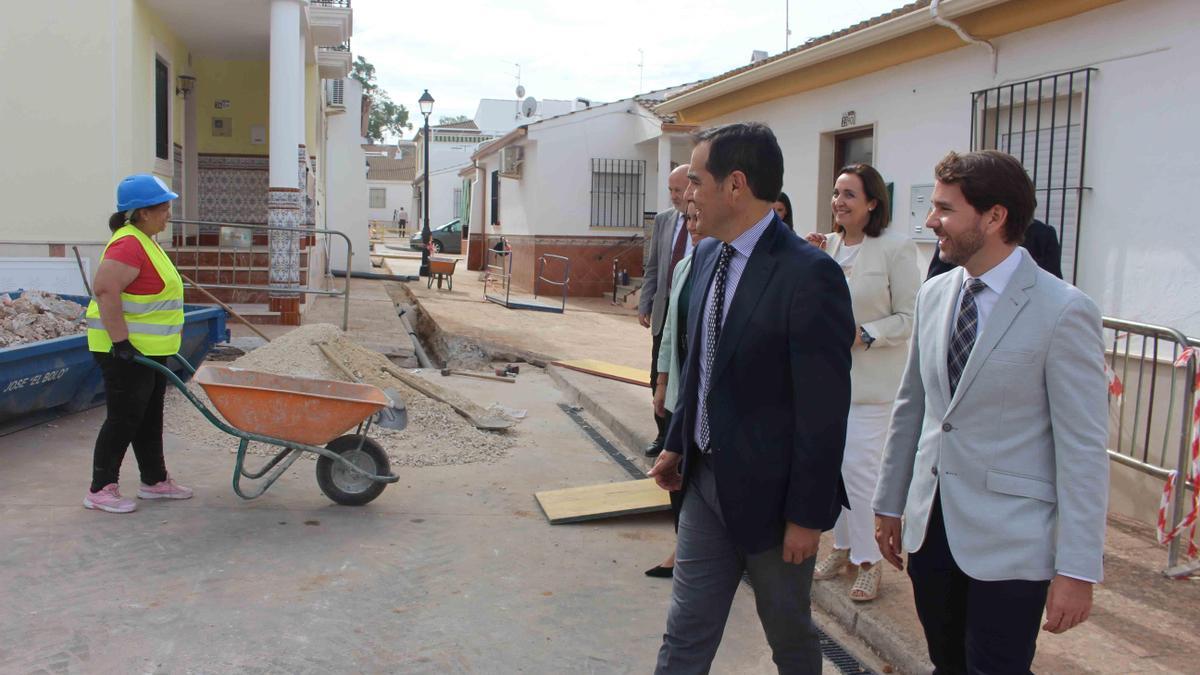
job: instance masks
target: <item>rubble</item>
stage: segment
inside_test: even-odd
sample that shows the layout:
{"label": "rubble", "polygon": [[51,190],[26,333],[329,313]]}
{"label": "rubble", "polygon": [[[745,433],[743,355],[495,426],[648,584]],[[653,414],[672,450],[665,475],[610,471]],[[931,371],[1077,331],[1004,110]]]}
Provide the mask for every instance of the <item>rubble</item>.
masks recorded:
{"label": "rubble", "polygon": [[86,330],[85,314],[86,308],[76,303],[62,298],[55,294],[31,289],[15,299],[8,294],[0,294],[0,349],[81,333]]}

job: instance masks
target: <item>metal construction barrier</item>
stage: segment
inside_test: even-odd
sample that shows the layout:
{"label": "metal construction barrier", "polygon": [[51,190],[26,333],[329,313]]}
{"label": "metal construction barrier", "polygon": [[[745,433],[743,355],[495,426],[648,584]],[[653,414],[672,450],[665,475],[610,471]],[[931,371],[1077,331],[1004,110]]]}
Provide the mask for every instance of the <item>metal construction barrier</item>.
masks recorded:
{"label": "metal construction barrier", "polygon": [[[1160,540],[1187,517],[1185,510],[1190,503],[1193,427],[1193,407],[1196,403],[1196,361],[1189,350],[1200,345],[1175,329],[1106,317],[1103,322],[1109,383],[1110,413],[1110,439],[1108,452],[1111,460],[1163,481],[1166,486],[1173,486],[1169,499],[1164,499],[1157,518]],[[1196,568],[1198,563],[1185,564],[1193,533],[1185,527],[1169,541],[1166,575],[1177,576]]]}
{"label": "metal construction barrier", "polygon": [[[351,270],[353,251],[350,238],[340,231],[314,228],[296,228],[264,225],[176,219],[170,221],[174,227],[170,251],[175,253],[176,266],[182,272],[189,275],[197,285],[207,289],[233,289],[281,293],[331,296],[343,298],[342,330],[347,330],[350,299],[350,274],[346,275],[342,290],[329,290],[305,286],[277,286],[253,283],[254,271],[269,270],[269,265],[256,268],[253,264],[254,254],[269,254],[267,247],[254,243],[256,233],[268,236],[271,231],[289,232],[298,238],[324,234],[326,248],[331,236],[341,237],[345,241],[346,257],[342,269]],[[201,271],[215,270],[218,283],[206,283],[198,278]],[[215,265],[201,265],[201,253],[216,253]],[[201,233],[217,235],[216,245],[201,245]],[[194,252],[192,266],[180,265],[181,253]],[[323,273],[326,278],[331,278],[329,258],[326,254]],[[238,283],[239,276],[244,276],[245,283]],[[194,239],[195,244],[188,244],[189,239]]]}
{"label": "metal construction barrier", "polygon": [[[565,307],[568,294],[568,286],[570,279],[571,262],[568,257],[552,254],[544,254],[539,257],[539,268],[534,287],[534,299],[537,299],[539,285],[543,283],[561,288],[561,304],[558,311],[561,313],[565,312]],[[556,281],[545,277],[547,260],[557,261],[561,266],[563,272],[561,281]]]}
{"label": "metal construction barrier", "polygon": [[[485,300],[513,309],[561,313],[565,312],[570,276],[570,260],[566,257],[550,254],[544,254],[539,257],[539,271],[535,283],[533,301],[521,299],[520,294],[514,295],[512,288],[512,276],[513,254],[512,250],[500,250],[488,249],[486,253],[486,264],[484,270],[484,296]],[[537,302],[537,291],[539,283],[544,283],[562,288],[561,304],[557,306]],[[561,281],[553,280],[545,277],[547,259],[561,261],[564,275]]]}

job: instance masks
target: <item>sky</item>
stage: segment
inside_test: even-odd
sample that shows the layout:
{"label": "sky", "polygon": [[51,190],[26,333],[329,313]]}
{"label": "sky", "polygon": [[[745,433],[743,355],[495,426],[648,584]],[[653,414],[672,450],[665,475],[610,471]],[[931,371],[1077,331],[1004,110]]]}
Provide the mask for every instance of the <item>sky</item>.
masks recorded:
{"label": "sky", "polygon": [[685,4],[647,0],[606,0],[598,3],[557,0],[457,0],[453,2],[399,2],[395,0],[354,0],[352,51],[376,66],[377,83],[397,102],[407,106],[414,126],[421,121],[417,100],[427,88],[435,100],[431,124],[443,116],[473,115],[480,98],[514,99],[519,63],[520,81],[528,95],[541,99],[573,99],[578,97],[607,102],[658,89],[705,79],[748,63],[754,49],[775,53],[904,5],[905,0],[693,0]]}

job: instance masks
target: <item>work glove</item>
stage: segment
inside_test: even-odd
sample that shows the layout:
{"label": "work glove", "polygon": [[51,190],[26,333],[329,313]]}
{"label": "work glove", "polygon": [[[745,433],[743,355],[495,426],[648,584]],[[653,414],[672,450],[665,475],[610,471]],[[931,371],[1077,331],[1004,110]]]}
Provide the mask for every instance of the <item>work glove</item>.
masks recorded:
{"label": "work glove", "polygon": [[110,351],[110,355],[125,362],[132,362],[136,356],[141,356],[141,354],[131,343],[128,339],[114,343]]}

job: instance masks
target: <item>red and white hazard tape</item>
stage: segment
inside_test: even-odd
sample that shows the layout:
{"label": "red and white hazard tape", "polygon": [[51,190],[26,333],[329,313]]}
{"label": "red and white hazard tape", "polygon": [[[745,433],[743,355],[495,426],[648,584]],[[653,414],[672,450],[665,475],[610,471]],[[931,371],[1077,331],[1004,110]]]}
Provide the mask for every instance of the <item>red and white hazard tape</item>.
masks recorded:
{"label": "red and white hazard tape", "polygon": [[1115,398],[1119,404],[1122,400],[1124,390],[1123,383],[1106,361],[1104,364],[1104,371],[1108,381],[1108,392],[1110,396]]}
{"label": "red and white hazard tape", "polygon": [[[1166,544],[1173,540],[1182,531],[1189,528],[1187,557],[1196,558],[1200,552],[1195,541],[1197,521],[1200,516],[1200,397],[1198,397],[1193,411],[1193,433],[1192,437],[1190,470],[1186,479],[1193,487],[1191,511],[1167,533],[1167,511],[1172,501],[1179,482],[1179,470],[1171,471],[1164,488],[1159,511],[1157,525],[1158,542]],[[1194,348],[1186,348],[1175,363],[1175,367],[1183,367],[1199,356]],[[1196,390],[1200,390],[1200,371],[1196,377]]]}

